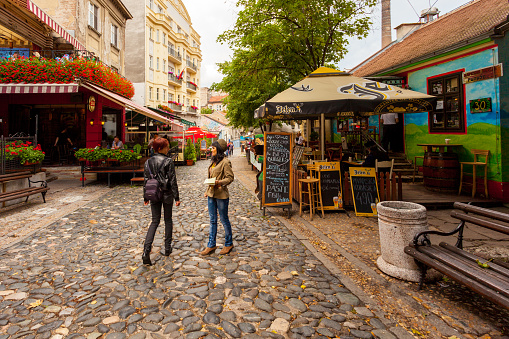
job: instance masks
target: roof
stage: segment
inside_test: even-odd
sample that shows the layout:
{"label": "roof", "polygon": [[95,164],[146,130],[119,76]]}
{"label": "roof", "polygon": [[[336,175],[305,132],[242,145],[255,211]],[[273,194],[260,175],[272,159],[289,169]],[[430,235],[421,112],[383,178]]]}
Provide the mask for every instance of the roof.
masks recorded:
{"label": "roof", "polygon": [[220,112],[214,111],[213,113],[205,115],[201,115],[222,125],[226,125],[225,126],[229,124],[229,121],[222,112]]}
{"label": "roof", "polygon": [[213,96],[209,99],[208,103],[210,104],[215,103],[221,103],[223,99],[227,97],[229,95],[227,94],[225,95]]}
{"label": "roof", "polygon": [[462,43],[474,43],[476,38],[487,38],[494,28],[502,23],[506,22],[509,11],[509,2],[505,0],[474,0],[428,23],[424,24],[418,29],[400,41],[396,41],[384,49],[378,52],[356,67],[352,71],[354,75],[359,77],[379,74],[405,64],[409,64],[434,53],[439,54],[455,45]]}

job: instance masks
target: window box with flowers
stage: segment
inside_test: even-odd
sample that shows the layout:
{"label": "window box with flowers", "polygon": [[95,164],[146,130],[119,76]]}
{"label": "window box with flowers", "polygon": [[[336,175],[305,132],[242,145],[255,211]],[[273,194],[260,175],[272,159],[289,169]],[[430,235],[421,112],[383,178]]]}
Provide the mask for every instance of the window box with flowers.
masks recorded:
{"label": "window box with flowers", "polygon": [[0,83],[74,83],[76,78],[80,78],[97,84],[105,88],[128,98],[132,98],[134,94],[134,88],[133,84],[110,68],[97,61],[80,58],[70,60],[64,59],[59,60],[53,59],[39,59],[35,57],[28,58],[23,57],[14,60],[10,59],[0,59]]}
{"label": "window box with flowers", "polygon": [[178,106],[182,106],[182,104],[174,101],[168,101],[168,103],[173,104]]}
{"label": "window box with flowers", "polygon": [[170,107],[163,105],[159,104],[161,105],[158,105],[158,109],[165,111],[169,113],[173,113],[174,112]]}
{"label": "window box with flowers", "polygon": [[6,160],[14,160],[19,159],[20,164],[25,165],[33,165],[41,163],[45,159],[45,154],[42,150],[39,144],[35,148],[30,141],[25,143],[20,141],[16,141],[6,145],[5,152]]}

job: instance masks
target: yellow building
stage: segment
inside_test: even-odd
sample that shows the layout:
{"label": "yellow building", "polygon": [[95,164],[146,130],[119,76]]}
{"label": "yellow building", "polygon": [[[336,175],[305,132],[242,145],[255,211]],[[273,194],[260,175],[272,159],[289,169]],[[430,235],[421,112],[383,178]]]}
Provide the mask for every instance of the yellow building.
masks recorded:
{"label": "yellow building", "polygon": [[200,104],[198,89],[200,76],[201,53],[200,46],[200,36],[192,27],[191,19],[182,1],[178,0],[163,1],[159,0],[124,0],[125,4],[135,18],[128,22],[126,33],[126,77],[133,82],[136,91],[134,100],[143,105],[154,108],[163,105],[170,107],[176,115],[190,121],[196,122],[199,117],[198,108]]}

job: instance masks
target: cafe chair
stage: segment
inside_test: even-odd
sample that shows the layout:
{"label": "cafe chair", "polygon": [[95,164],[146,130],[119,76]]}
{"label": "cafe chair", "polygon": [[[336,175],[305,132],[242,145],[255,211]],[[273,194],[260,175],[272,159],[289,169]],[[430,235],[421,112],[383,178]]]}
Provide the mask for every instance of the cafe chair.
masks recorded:
{"label": "cafe chair", "polygon": [[[316,208],[320,208],[322,213],[322,218],[324,218],[324,211],[322,202],[321,191],[320,180],[316,178],[312,178],[308,179],[298,179],[299,185],[300,202],[299,211],[299,215],[302,216],[302,209],[305,205],[310,207],[310,220],[313,220],[313,214]],[[308,203],[304,202],[303,194],[308,194]],[[303,184],[307,185],[307,191],[303,191]]]}
{"label": "cafe chair", "polygon": [[[477,167],[479,166],[484,167],[484,183],[485,197],[488,198],[487,172],[488,168],[488,161],[490,150],[480,150],[472,149],[471,151],[474,156],[474,162],[460,162],[461,167],[460,168],[461,172],[460,173],[460,183],[458,195],[461,194],[464,185],[472,185],[472,197],[474,197],[476,192]],[[471,165],[473,168],[473,178],[472,183],[468,183],[464,182],[464,165]],[[484,157],[484,161],[481,160],[482,157]]]}
{"label": "cafe chair", "polygon": [[385,172],[389,172],[390,179],[391,177],[392,179],[392,175],[394,163],[394,159],[393,159],[389,161],[380,161],[376,160],[375,163],[375,170],[377,174],[380,170],[382,170]]}

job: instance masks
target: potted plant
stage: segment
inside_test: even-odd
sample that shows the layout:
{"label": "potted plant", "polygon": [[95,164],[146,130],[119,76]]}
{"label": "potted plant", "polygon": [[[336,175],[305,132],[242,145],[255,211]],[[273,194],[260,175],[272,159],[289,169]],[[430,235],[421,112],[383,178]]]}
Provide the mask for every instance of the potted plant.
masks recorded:
{"label": "potted plant", "polygon": [[45,153],[41,150],[39,145],[35,148],[32,146],[24,147],[23,152],[22,150],[19,154],[21,164],[28,165],[34,165],[42,162],[45,156]]}
{"label": "potted plant", "polygon": [[196,160],[196,151],[191,139],[187,139],[186,147],[184,153],[184,157],[186,161],[188,166],[189,166],[193,165],[195,160]]}
{"label": "potted plant", "polygon": [[142,155],[137,154],[134,150],[115,150],[113,151],[114,155],[114,158],[120,162],[128,162],[140,159]]}

